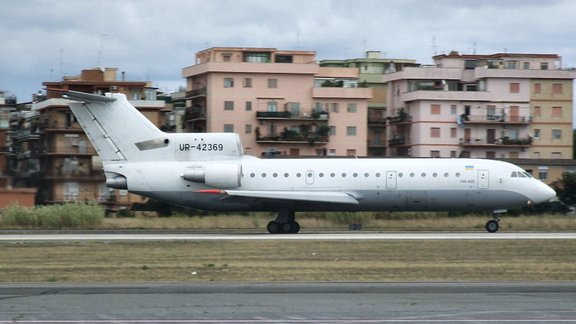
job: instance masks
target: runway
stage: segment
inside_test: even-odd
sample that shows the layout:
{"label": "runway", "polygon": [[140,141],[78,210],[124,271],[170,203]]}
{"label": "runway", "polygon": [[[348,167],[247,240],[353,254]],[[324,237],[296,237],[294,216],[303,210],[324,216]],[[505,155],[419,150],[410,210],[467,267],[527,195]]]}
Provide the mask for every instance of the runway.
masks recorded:
{"label": "runway", "polygon": [[96,234],[92,233],[70,234],[0,234],[0,242],[29,242],[36,241],[41,242],[54,241],[58,242],[75,241],[187,241],[210,240],[571,240],[576,239],[576,232],[553,233],[537,232],[509,232],[495,233],[473,232],[414,232],[392,233],[381,233],[373,232],[347,233],[336,233],[322,234],[310,233],[275,235],[265,233],[251,234],[193,234],[171,233],[164,234],[150,233],[136,233]]}
{"label": "runway", "polygon": [[0,284],[0,323],[532,323],[536,322],[557,323],[576,322],[576,283],[307,283],[213,283],[130,284]]}

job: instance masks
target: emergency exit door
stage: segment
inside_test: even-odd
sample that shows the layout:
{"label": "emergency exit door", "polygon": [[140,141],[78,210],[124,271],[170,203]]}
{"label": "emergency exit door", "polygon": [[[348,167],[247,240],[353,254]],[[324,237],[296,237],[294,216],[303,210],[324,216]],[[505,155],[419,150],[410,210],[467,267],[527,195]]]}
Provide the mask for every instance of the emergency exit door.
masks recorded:
{"label": "emergency exit door", "polygon": [[478,180],[477,178],[478,185],[478,189],[489,189],[489,171],[487,170],[478,170]]}
{"label": "emergency exit door", "polygon": [[396,189],[397,187],[397,172],[395,171],[386,171],[386,188],[389,189]]}

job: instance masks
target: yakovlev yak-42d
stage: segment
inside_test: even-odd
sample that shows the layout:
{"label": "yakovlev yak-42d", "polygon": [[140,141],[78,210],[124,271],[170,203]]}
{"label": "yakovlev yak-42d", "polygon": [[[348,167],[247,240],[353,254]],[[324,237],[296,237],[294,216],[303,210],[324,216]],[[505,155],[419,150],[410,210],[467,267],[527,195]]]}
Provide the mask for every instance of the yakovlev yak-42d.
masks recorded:
{"label": "yakovlev yak-42d", "polygon": [[[131,105],[123,94],[111,94],[101,95],[70,91],[61,91],[65,98],[74,100],[69,106],[102,159],[107,187],[124,190],[177,205],[213,211],[278,211],[278,217],[269,223],[267,228],[270,233],[298,233],[300,226],[295,219],[295,211],[499,211],[548,201],[556,196],[554,190],[517,166],[505,162],[483,159],[264,159],[244,155],[238,135],[233,133],[164,133]],[[496,232],[500,226],[496,216],[485,225],[488,232]]]}

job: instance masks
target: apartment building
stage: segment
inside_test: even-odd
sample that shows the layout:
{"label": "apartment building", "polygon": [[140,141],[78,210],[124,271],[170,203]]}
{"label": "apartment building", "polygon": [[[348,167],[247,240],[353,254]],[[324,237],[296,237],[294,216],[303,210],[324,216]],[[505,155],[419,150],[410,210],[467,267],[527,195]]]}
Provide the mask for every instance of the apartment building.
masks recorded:
{"label": "apartment building", "polygon": [[372,96],[372,89],[359,87],[358,68],[322,67],[316,62],[316,51],[289,51],[272,48],[250,48],[214,47],[196,53],[196,64],[181,70],[187,82],[187,130],[194,132],[236,132],[240,135],[246,154],[257,156],[284,155],[288,156],[311,155],[349,155],[366,156],[367,127],[366,126],[368,101]]}
{"label": "apartment building", "polygon": [[6,96],[4,91],[0,91],[0,208],[5,208],[13,204],[17,204],[21,206],[30,207],[34,206],[35,202],[36,189],[28,186],[17,187],[15,179],[16,173],[12,162],[18,152],[13,149],[13,133],[10,122],[13,115],[18,113],[18,106],[15,97]]}
{"label": "apartment building", "polygon": [[339,67],[356,68],[359,73],[358,81],[360,85],[371,88],[373,94],[372,98],[368,98],[368,107],[367,130],[368,137],[367,144],[367,155],[374,157],[379,156],[383,157],[386,156],[387,142],[386,136],[387,116],[387,105],[388,83],[383,82],[381,75],[401,71],[406,67],[416,67],[421,66],[415,60],[407,59],[383,58],[381,51],[367,51],[364,58],[358,58],[339,60],[322,60],[318,63],[323,67]]}
{"label": "apartment building", "polygon": [[[21,120],[21,134],[17,136],[18,144],[28,148],[19,163],[37,161],[39,171],[34,176],[39,190],[37,200],[41,204],[79,201],[98,201],[115,210],[143,201],[143,197],[129,193],[125,190],[113,190],[105,186],[105,178],[103,173],[101,160],[67,105],[69,101],[60,97],[59,93],[48,90],[46,100],[33,104],[32,109],[35,114]],[[100,68],[83,70],[79,76],[67,77],[58,82],[43,82],[44,86],[49,89],[71,90],[92,93],[119,92],[125,94],[133,105],[155,124],[159,126],[164,122],[163,116],[165,105],[164,101],[156,100],[156,89],[146,82],[124,80],[124,73],[121,80],[117,80],[117,68]]]}
{"label": "apartment building", "polygon": [[382,75],[382,81],[388,83],[387,118],[388,156],[435,157],[463,157],[509,159],[571,159],[573,150],[572,143],[572,86],[576,71],[561,69],[561,58],[555,54],[524,54],[502,53],[490,55],[468,55],[452,52],[448,54],[434,56],[434,66],[407,67],[400,71]]}

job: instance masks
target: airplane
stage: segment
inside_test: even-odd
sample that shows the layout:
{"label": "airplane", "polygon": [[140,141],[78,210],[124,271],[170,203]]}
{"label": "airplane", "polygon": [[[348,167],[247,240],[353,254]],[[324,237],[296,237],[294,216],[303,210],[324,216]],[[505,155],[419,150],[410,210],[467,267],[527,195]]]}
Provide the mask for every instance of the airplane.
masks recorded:
{"label": "airplane", "polygon": [[278,216],[267,224],[268,233],[298,233],[301,228],[295,217],[296,211],[494,211],[493,218],[486,223],[486,231],[493,233],[499,230],[499,215],[507,210],[548,201],[557,196],[555,191],[516,165],[498,160],[458,158],[445,159],[441,158],[330,158],[262,159],[244,154],[238,133],[166,133],[160,130],[134,107],[129,102],[124,94],[110,92],[103,95],[55,89],[46,89],[62,93],[64,98],[71,99],[69,106],[102,160],[107,187],[126,190],[140,195],[181,206],[213,211],[257,211],[276,212]]}

